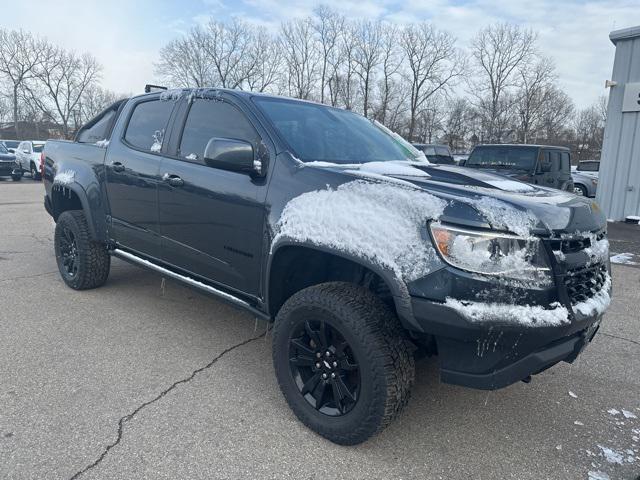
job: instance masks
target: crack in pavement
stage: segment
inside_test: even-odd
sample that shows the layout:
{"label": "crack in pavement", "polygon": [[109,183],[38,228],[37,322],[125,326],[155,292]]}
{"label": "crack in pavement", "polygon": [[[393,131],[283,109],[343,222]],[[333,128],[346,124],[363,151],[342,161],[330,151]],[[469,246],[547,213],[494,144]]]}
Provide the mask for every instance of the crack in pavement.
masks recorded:
{"label": "crack in pavement", "polygon": [[267,329],[261,334],[243,341],[224,350],[210,361],[208,364],[195,370],[187,377],[179,380],[175,382],[152,399],[143,403],[130,413],[120,418],[118,422],[118,426],[117,437],[115,441],[106,446],[104,450],[96,460],[84,468],[72,475],[69,480],[76,480],[85,473],[99,465],[106,457],[111,449],[117,446],[121,441],[123,437],[125,423],[131,420],[144,408],[160,400],[179,385],[187,383],[194,379],[196,375],[210,368],[221,358],[226,354],[236,349],[266,336],[269,330],[267,324]]}
{"label": "crack in pavement", "polygon": [[601,332],[599,333],[605,336],[618,339],[627,341],[629,342],[640,346],[640,342],[635,340],[620,336],[604,332]]}
{"label": "crack in pavement", "polygon": [[0,279],[0,283],[24,279],[34,278],[51,274],[58,273],[58,270],[54,271],[46,272],[30,275],[24,276],[20,276],[3,279]]}

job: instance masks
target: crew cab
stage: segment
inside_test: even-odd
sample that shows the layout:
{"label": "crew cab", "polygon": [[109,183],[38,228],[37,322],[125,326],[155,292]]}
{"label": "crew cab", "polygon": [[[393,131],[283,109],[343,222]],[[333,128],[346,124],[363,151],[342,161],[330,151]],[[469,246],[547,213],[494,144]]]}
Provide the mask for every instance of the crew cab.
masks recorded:
{"label": "crew cab", "polygon": [[356,113],[311,102],[225,89],[187,89],[150,93],[116,103],[81,128],[74,141],[47,141],[44,154],[45,208],[56,222],[54,240],[56,261],[64,283],[77,290],[99,287],[107,281],[112,255],[164,275],[238,307],[273,324],[272,347],[275,375],[287,402],[303,424],[338,444],[355,444],[367,440],[396,418],[408,401],[414,381],[414,356],[437,355],[441,381],[481,389],[499,389],[530,377],[561,361],[572,362],[596,334],[610,300],[611,281],[605,218],[595,202],[572,194],[458,166],[434,165],[400,136]]}
{"label": "crew cab", "polygon": [[465,167],[480,169],[507,176],[525,182],[566,191],[573,192],[573,184],[571,175],[570,152],[568,148],[562,147],[521,144],[489,144],[476,146],[465,163]]}

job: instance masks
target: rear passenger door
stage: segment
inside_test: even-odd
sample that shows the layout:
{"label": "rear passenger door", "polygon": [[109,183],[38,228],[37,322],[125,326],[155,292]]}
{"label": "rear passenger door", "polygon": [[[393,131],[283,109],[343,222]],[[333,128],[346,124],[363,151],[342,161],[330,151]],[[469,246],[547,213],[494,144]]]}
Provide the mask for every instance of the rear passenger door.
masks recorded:
{"label": "rear passenger door", "polygon": [[129,109],[125,119],[121,137],[117,139],[111,139],[105,160],[106,186],[110,209],[112,235],[119,246],[153,258],[160,257],[160,241],[158,225],[157,193],[158,185],[161,181],[159,172],[163,153],[164,138],[175,103],[161,100],[156,96],[141,98]]}
{"label": "rear passenger door", "polygon": [[180,185],[168,180],[159,186],[159,219],[162,238],[162,260],[191,274],[247,294],[257,295],[259,290],[265,214],[264,206],[267,184],[265,178],[254,178],[246,173],[230,171],[207,165],[203,158],[206,145],[212,137],[228,138],[250,142],[256,152],[261,141],[256,125],[230,100],[198,98],[189,103],[183,127],[177,131],[173,155],[162,160],[161,175],[168,179],[180,179]]}

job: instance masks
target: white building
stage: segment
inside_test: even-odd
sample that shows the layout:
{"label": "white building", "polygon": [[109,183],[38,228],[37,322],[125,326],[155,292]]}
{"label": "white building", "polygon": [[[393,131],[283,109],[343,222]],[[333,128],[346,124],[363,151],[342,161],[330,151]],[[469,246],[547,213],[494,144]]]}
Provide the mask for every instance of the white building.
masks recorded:
{"label": "white building", "polygon": [[597,195],[597,200],[609,219],[621,220],[630,215],[640,215],[640,26],[610,32],[610,39],[616,48],[612,77],[614,84],[610,89],[601,165]]}

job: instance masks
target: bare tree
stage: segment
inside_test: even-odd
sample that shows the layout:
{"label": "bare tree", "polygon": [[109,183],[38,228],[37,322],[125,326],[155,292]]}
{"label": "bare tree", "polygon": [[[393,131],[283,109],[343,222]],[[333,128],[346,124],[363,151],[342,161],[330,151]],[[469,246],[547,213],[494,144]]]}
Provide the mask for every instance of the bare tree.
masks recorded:
{"label": "bare tree", "polygon": [[80,108],[81,100],[87,88],[96,83],[100,77],[101,67],[94,57],[87,53],[79,56],[72,52],[68,52],[58,48],[50,47],[46,59],[36,70],[36,77],[42,88],[43,97],[39,98],[32,94],[31,98],[37,101],[42,111],[53,118],[61,126],[64,137],[69,138],[73,130],[79,127],[82,121],[82,113]]}
{"label": "bare tree", "polygon": [[471,129],[470,125],[473,120],[473,114],[472,107],[466,98],[456,98],[451,100],[447,103],[443,126],[444,140],[454,152],[459,151],[464,151],[467,146],[467,141],[468,133]]}
{"label": "bare tree", "polygon": [[395,25],[383,25],[382,29],[381,54],[381,73],[382,77],[379,83],[378,88],[379,96],[376,110],[374,117],[383,124],[386,124],[387,114],[390,108],[390,105],[397,90],[398,83],[393,80],[402,64],[397,45],[399,36],[398,29]]}
{"label": "bare tree", "polygon": [[34,72],[42,60],[42,54],[45,47],[46,46],[44,42],[33,37],[30,33],[22,31],[7,31],[0,28],[0,75],[4,80],[8,82],[11,89],[11,99],[13,111],[13,119],[16,136],[16,138],[20,138],[18,113],[21,88],[25,82],[34,76]]}
{"label": "bare tree", "polygon": [[578,160],[595,159],[599,159],[601,152],[604,134],[604,121],[601,112],[601,106],[599,100],[592,105],[579,111],[574,121],[575,137],[575,150]]}
{"label": "bare tree", "polygon": [[409,124],[407,135],[409,139],[413,139],[415,132],[417,117],[424,104],[437,93],[444,91],[452,86],[457,78],[463,74],[465,67],[464,59],[455,48],[455,39],[447,32],[439,31],[426,22],[415,25],[409,25],[402,31],[401,45],[408,63],[411,86],[409,111],[410,115]]}
{"label": "bare tree", "polygon": [[122,94],[118,94],[110,90],[104,88],[96,84],[90,84],[85,90],[81,97],[78,107],[81,113],[81,123],[83,124],[117,101],[128,97],[128,95]]}
{"label": "bare tree", "polygon": [[554,144],[563,143],[560,141],[564,136],[564,131],[569,127],[568,122],[573,116],[575,111],[574,104],[568,95],[563,91],[555,87],[549,87],[547,94],[548,98],[544,105],[541,117],[541,131],[546,143]]}
{"label": "bare tree", "polygon": [[357,94],[357,85],[356,72],[357,68],[356,57],[355,28],[353,24],[348,24],[341,33],[340,40],[340,48],[339,55],[342,62],[340,70],[336,70],[330,88],[335,90],[342,106],[348,110],[354,110],[358,99]]}
{"label": "bare tree", "polygon": [[340,35],[345,25],[345,20],[344,16],[340,15],[325,5],[320,5],[314,11],[313,28],[317,36],[319,47],[321,51],[320,68],[320,99],[321,103],[325,103],[325,96],[330,80],[338,69],[339,59],[337,55]]}
{"label": "bare tree", "polygon": [[530,30],[523,29],[517,25],[512,25],[504,23],[488,26],[479,31],[472,42],[471,53],[474,60],[475,70],[470,82],[470,93],[477,98],[476,107],[485,118],[484,122],[487,129],[487,140],[492,141],[499,141],[503,132],[503,127],[507,122],[504,117],[510,113],[511,105],[507,98],[509,94],[509,89],[515,85],[518,69],[531,58],[535,51],[536,34]]}
{"label": "bare tree", "polygon": [[313,25],[310,19],[296,19],[283,23],[281,27],[280,45],[287,68],[286,75],[287,86],[290,95],[297,98],[310,99],[317,79],[320,60],[318,53],[314,46],[315,41],[312,34]]}
{"label": "bare tree", "polygon": [[384,30],[381,22],[364,20],[356,23],[354,30],[353,40],[355,44],[354,61],[356,65],[355,73],[359,77],[360,83],[360,93],[362,94],[363,112],[365,117],[369,117],[369,111],[371,91],[374,81],[374,71],[378,66],[383,58],[384,53]]}
{"label": "bare tree", "polygon": [[162,79],[175,86],[185,88],[211,86],[214,80],[213,69],[214,65],[205,48],[207,41],[207,34],[201,27],[195,27],[185,36],[171,41],[159,51],[160,60],[155,66],[155,71]]}
{"label": "bare tree", "polygon": [[256,31],[252,36],[249,52],[250,60],[248,63],[249,67],[246,77],[246,83],[249,90],[263,92],[268,90],[278,82],[281,76],[282,60],[280,49],[276,41],[267,33],[263,31]]}
{"label": "bare tree", "polygon": [[530,139],[531,133],[540,127],[545,104],[553,98],[551,94],[552,90],[552,82],[556,79],[555,71],[555,67],[552,60],[548,58],[539,58],[535,63],[531,62],[526,62],[519,70],[518,74],[519,78],[518,83],[519,83],[515,101],[515,107],[518,117],[518,140],[523,143],[527,143]]}

